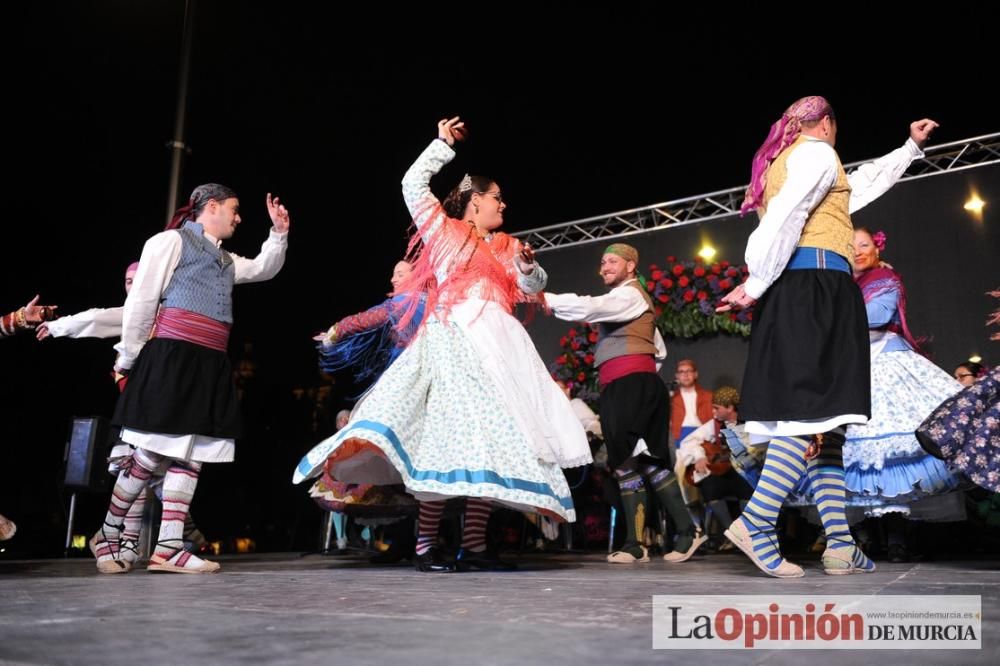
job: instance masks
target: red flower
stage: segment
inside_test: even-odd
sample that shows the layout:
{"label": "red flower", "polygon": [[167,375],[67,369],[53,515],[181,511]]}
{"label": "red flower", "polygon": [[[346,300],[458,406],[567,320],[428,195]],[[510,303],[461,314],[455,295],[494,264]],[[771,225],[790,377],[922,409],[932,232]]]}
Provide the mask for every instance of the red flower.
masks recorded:
{"label": "red flower", "polygon": [[688,277],[684,276],[678,280],[678,285],[681,287],[686,287],[689,285],[690,281]]}
{"label": "red flower", "polygon": [[706,272],[704,268],[700,266],[699,266],[694,269],[694,275],[697,277],[702,277],[704,276]]}
{"label": "red flower", "polygon": [[556,360],[557,365],[565,365],[566,361],[566,359],[565,355],[560,355]]}
{"label": "red flower", "polygon": [[586,379],[586,375],[584,372],[580,372],[577,376],[577,380],[581,382],[585,381]]}
{"label": "red flower", "polygon": [[692,302],[694,300],[695,292],[692,290],[686,290],[683,296],[684,301],[688,303]]}
{"label": "red flower", "polygon": [[678,264],[673,267],[672,271],[674,275],[679,277],[680,276],[684,273],[684,269],[683,265]]}
{"label": "red flower", "polygon": [[734,313],[729,313],[729,317],[731,321],[736,321],[737,319],[737,315]]}
{"label": "red flower", "polygon": [[563,336],[560,340],[560,346],[565,347],[568,343],[568,338],[567,336]]}
{"label": "red flower", "polygon": [[651,281],[650,281],[646,283],[646,287],[647,291],[652,292],[655,290],[655,282]]}
{"label": "red flower", "polygon": [[752,321],[753,317],[753,312],[751,311],[749,312],[747,312],[747,319],[748,321]]}
{"label": "red flower", "polygon": [[722,267],[718,264],[714,264],[711,268],[712,272],[717,275],[721,273]]}
{"label": "red flower", "polygon": [[732,282],[728,279],[723,279],[719,281],[719,288],[725,291],[728,290],[732,287]]}
{"label": "red flower", "polygon": [[663,314],[663,309],[659,304],[655,304],[654,309],[655,314],[657,317]]}
{"label": "red flower", "polygon": [[662,286],[663,286],[668,289],[672,288],[674,283],[670,278],[666,279],[661,282]]}
{"label": "red flower", "polygon": [[584,356],[584,362],[588,365],[592,365],[594,361],[594,355],[589,353]]}
{"label": "red flower", "polygon": [[729,277],[735,277],[739,276],[740,272],[736,269],[731,267],[726,270],[726,275]]}
{"label": "red flower", "polygon": [[724,260],[720,262],[721,269],[722,268],[727,268],[730,266],[730,262]]}
{"label": "red flower", "polygon": [[657,296],[657,300],[658,300],[663,303],[665,303],[669,301],[669,295],[664,293],[662,293]]}
{"label": "red flower", "polygon": [[697,293],[697,297],[699,301],[707,300],[708,294],[704,291],[698,291]]}
{"label": "red flower", "polygon": [[673,263],[675,261],[675,257],[673,256],[669,256],[666,258],[669,263]]}
{"label": "red flower", "polygon": [[576,341],[573,341],[570,345],[571,349],[575,351],[579,349],[580,347],[580,343]]}
{"label": "red flower", "polygon": [[653,270],[651,273],[651,279],[655,281],[659,281],[663,276],[663,272],[659,270]]}
{"label": "red flower", "polygon": [[598,333],[595,331],[591,331],[588,336],[588,340],[592,343],[596,343],[598,339]]}

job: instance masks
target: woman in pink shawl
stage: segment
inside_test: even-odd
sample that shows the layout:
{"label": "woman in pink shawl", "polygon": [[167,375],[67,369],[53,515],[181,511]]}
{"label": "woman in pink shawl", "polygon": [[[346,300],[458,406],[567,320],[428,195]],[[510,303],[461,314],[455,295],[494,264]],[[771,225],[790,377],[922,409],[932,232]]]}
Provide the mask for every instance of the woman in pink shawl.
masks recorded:
{"label": "woman in pink shawl", "polygon": [[[454,143],[466,135],[458,117],[438,122],[437,135],[403,176],[403,195],[416,228],[409,257],[414,269],[409,279],[396,290],[411,299],[409,311],[416,312],[421,294],[425,295],[426,316],[406,348],[353,411],[348,426],[310,451],[295,469],[295,483],[327,469],[340,482],[402,485],[421,502],[415,565],[422,572],[445,572],[468,568],[495,570],[513,568],[486,548],[485,531],[491,505],[496,503],[570,522],[576,520],[572,500],[562,469],[592,461],[586,436],[567,399],[549,375],[523,325],[512,315],[516,303],[539,300],[547,278],[528,246],[500,230],[508,206],[498,182],[488,178],[466,174],[441,203],[430,189],[430,179],[455,157]],[[457,563],[447,560],[435,546],[438,522],[445,499],[467,497],[463,542]],[[397,327],[408,327],[412,317],[402,316]]]}

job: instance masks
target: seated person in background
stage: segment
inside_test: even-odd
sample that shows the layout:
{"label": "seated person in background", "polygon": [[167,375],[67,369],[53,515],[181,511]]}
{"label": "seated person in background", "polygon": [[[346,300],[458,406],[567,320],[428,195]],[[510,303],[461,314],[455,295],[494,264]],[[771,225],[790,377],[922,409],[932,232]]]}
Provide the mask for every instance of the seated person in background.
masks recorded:
{"label": "seated person in background", "polygon": [[681,441],[698,427],[712,422],[712,392],[697,384],[698,372],[694,360],[683,359],[677,362],[675,377],[677,387],[672,391],[670,420],[671,436],[675,446],[679,446]]}
{"label": "seated person in background", "polygon": [[730,448],[726,442],[739,437],[738,408],[740,397],[735,388],[726,386],[716,390],[712,396],[712,407],[713,419],[699,427],[681,441],[678,451],[676,474],[687,482],[681,486],[688,501],[694,500],[693,486],[722,523],[722,529],[728,528],[732,521],[725,498],[738,498],[742,502],[750,499],[754,490],[733,467]]}

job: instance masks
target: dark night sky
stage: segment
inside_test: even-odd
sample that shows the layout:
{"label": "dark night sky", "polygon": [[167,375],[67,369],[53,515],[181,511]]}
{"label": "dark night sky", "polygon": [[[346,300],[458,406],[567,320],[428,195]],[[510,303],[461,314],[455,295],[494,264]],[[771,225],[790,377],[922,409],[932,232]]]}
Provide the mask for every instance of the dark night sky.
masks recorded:
{"label": "dark night sky", "polygon": [[[427,11],[418,16],[390,17],[383,2],[363,17],[313,3],[199,2],[185,138],[193,151],[184,164],[182,195],[201,182],[220,181],[240,192],[244,223],[228,248],[252,257],[266,234],[265,192],[277,193],[291,210],[293,224],[287,263],[275,281],[237,289],[235,340],[254,339],[256,355],[277,387],[316,378],[311,333],[380,300],[392,265],[403,251],[408,218],[398,187],[403,171],[433,137],[438,118],[461,113],[472,132],[457,159],[433,184],[440,195],[469,170],[498,179],[509,202],[507,230],[519,230],[739,185],[748,181],[750,158],[781,110],[801,95],[824,94],[839,115],[838,149],[844,162],[874,157],[903,143],[909,122],[927,115],[941,121],[938,143],[1000,129],[1000,114],[983,100],[997,73],[988,63],[992,22],[974,14],[896,18],[882,26],[796,15],[785,30],[773,16],[761,31],[738,15],[709,10],[700,21],[679,22],[676,11],[586,9],[567,2],[519,16],[503,4],[485,5],[482,17]],[[13,309],[38,292],[66,313],[123,302],[121,272],[165,221],[169,158],[165,144],[173,134],[183,10],[181,0],[20,3],[6,17],[12,36],[5,61],[6,257],[0,282],[0,308]],[[45,414],[42,432],[19,426],[14,437],[43,440],[60,449],[69,415],[107,409],[114,395],[93,396],[112,360],[109,343],[56,341],[43,345],[24,339],[2,344],[0,361],[13,381],[2,392],[9,413]]]}
{"label": "dark night sky", "polygon": [[[224,182],[241,193],[245,220],[230,249],[251,256],[265,236],[264,192],[280,194],[294,215],[287,267],[275,284],[244,288],[265,301],[237,313],[244,323],[282,306],[281,327],[300,335],[378,299],[401,249],[408,218],[397,186],[403,171],[435,133],[437,119],[461,113],[471,126],[472,139],[434,185],[442,193],[467,170],[492,175],[509,198],[508,230],[518,230],[744,184],[751,155],[784,107],[802,94],[825,94],[840,115],[839,151],[845,162],[872,157],[902,143],[909,121],[928,115],[943,123],[935,140],[942,142],[997,130],[999,115],[978,98],[996,74],[986,70],[986,23],[955,17],[955,42],[941,55],[934,38],[921,38],[926,23],[852,26],[831,42],[799,23],[792,36],[752,34],[734,15],[728,28],[709,20],[681,26],[672,15],[575,9],[534,11],[528,20],[495,9],[464,29],[443,30],[427,15],[408,32],[392,31],[386,16],[347,20],[343,13],[286,3],[199,2],[189,102],[187,141],[193,151],[183,167],[183,195],[203,181]],[[14,306],[36,290],[63,305],[64,312],[120,300],[119,273],[165,220],[169,157],[164,144],[172,137],[183,3],[117,1],[26,8],[21,45],[13,75],[7,178],[19,213],[14,237],[26,260],[3,279],[3,301]],[[33,262],[31,248],[43,248],[50,261]],[[754,48],[753,39],[782,45]],[[935,16],[938,31],[948,22]]]}

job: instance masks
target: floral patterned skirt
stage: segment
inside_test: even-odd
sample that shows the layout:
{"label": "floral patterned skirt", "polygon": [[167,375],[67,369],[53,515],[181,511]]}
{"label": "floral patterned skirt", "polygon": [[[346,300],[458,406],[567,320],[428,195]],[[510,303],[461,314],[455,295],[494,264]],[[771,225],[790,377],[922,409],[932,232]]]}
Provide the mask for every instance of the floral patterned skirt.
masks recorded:
{"label": "floral patterned skirt", "polygon": [[974,384],[944,402],[922,423],[917,431],[917,437],[928,452],[943,459],[962,472],[973,482],[982,487],[1000,493],[1000,365]]}
{"label": "floral patterned skirt", "polygon": [[[486,311],[466,326],[433,317],[354,409],[350,423],[334,436],[318,444],[298,463],[293,480],[296,484],[326,470],[334,480],[349,483],[382,485],[402,483],[417,500],[432,500],[460,496],[488,498],[520,510],[537,511],[560,520],[575,521],[572,498],[561,467],[591,461],[586,437],[569,403],[547,373],[533,346],[521,348],[531,341],[515,318]],[[483,341],[470,339],[469,329],[489,340],[504,340],[492,348],[507,359],[485,358]],[[546,461],[539,452],[543,428],[557,443],[544,446],[560,453],[557,460]],[[502,383],[493,377],[500,369],[519,381]],[[510,320],[509,330],[491,331],[505,317]],[[524,424],[531,417],[545,424]]]}
{"label": "floral patterned skirt", "polygon": [[[848,426],[844,448],[845,481],[851,506],[863,506],[871,516],[893,511],[909,514],[912,503],[930,496],[949,492],[958,486],[960,480],[945,463],[926,454],[913,433],[919,425],[942,401],[958,392],[962,386],[921,354],[908,350],[882,352],[873,358],[871,367],[872,409],[871,417],[867,424]],[[964,511],[951,517],[956,520],[964,519]],[[935,516],[939,520],[946,520],[949,516]]]}

